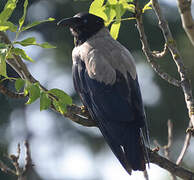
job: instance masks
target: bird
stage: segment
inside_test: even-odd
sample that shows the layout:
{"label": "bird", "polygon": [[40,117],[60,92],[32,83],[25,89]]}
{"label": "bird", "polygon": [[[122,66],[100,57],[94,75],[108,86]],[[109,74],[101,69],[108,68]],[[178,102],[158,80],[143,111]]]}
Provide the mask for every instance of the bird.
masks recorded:
{"label": "bird", "polygon": [[63,19],[58,22],[58,26],[69,27],[74,39],[75,46],[72,52],[72,59],[73,63],[72,67],[73,81],[75,89],[81,100],[91,117],[96,123],[102,134],[105,140],[110,147],[112,151],[126,171],[131,175],[132,170],[144,171],[146,168],[146,162],[149,162],[149,158],[145,144],[148,137],[147,123],[138,80],[134,59],[129,50],[116,40],[112,38],[108,29],[105,25],[104,20],[100,17],[87,12],[83,12],[77,14],[72,17]]}

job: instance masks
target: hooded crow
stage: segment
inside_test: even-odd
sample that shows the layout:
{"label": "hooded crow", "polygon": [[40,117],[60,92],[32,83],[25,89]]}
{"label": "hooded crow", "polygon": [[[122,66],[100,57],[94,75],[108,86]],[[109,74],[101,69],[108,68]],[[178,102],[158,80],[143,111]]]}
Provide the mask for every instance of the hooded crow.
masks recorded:
{"label": "hooded crow", "polygon": [[147,131],[146,120],[136,70],[133,57],[127,49],[117,41],[112,38],[108,30],[104,25],[104,20],[101,18],[92,14],[86,13],[78,13],[74,17],[63,19],[57,25],[69,27],[71,32],[74,37],[75,47],[72,52],[73,68],[72,66],[73,76],[73,80],[76,91],[80,97],[83,104],[87,109],[92,118],[97,124],[103,136],[113,152],[127,172],[131,175],[131,170],[137,170],[144,171],[146,162],[150,162],[146,150],[143,133],[147,139]]}

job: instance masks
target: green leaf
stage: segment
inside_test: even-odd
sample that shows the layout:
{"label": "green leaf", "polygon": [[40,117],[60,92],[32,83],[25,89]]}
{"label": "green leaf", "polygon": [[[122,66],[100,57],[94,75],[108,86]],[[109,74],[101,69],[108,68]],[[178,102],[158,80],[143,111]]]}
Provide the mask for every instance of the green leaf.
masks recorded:
{"label": "green leaf", "polygon": [[6,64],[6,57],[8,50],[8,46],[6,44],[2,43],[0,43],[0,75],[5,76],[3,77],[7,77]]}
{"label": "green leaf", "polygon": [[120,27],[121,23],[120,22],[116,22],[112,24],[110,32],[111,36],[115,39],[119,38],[118,37]]}
{"label": "green leaf", "polygon": [[56,110],[60,112],[62,114],[66,113],[67,111],[67,105],[71,105],[72,103],[72,98],[66,94],[66,93],[59,89],[52,89],[46,92],[49,94],[51,94],[55,96],[56,98],[57,99],[53,99],[53,105],[55,106]]}
{"label": "green leaf", "polygon": [[116,17],[117,19],[121,19],[121,18],[125,12],[126,10],[123,6],[123,4],[119,3],[118,2],[115,8],[116,12]]}
{"label": "green leaf", "polygon": [[56,20],[53,18],[49,18],[46,20],[38,21],[32,22],[34,23],[29,24],[21,29],[21,31],[24,31],[29,29],[33,27],[46,22],[50,22]]}
{"label": "green leaf", "polygon": [[103,6],[104,2],[104,0],[94,0],[90,6],[89,11],[89,13],[93,14],[102,18],[106,21],[108,20],[107,16],[104,11],[105,10],[105,6]]}
{"label": "green leaf", "polygon": [[0,75],[5,76],[3,77],[7,77],[6,64],[6,54],[1,54],[1,51],[0,54]]}
{"label": "green leaf", "polygon": [[34,37],[30,37],[21,41],[17,41],[13,43],[15,44],[19,44],[23,46],[35,45],[36,43],[36,39]]}
{"label": "green leaf", "polygon": [[52,94],[57,97],[59,102],[61,102],[65,104],[70,104],[71,106],[72,102],[72,98],[63,91],[59,89],[52,89],[48,91],[47,92]]}
{"label": "green leaf", "polygon": [[59,101],[55,100],[53,100],[53,104],[57,111],[61,113],[62,114],[66,113],[67,112],[67,108],[66,110],[67,107],[67,104],[65,104]]}
{"label": "green leaf", "polygon": [[39,46],[43,48],[56,48],[56,47],[52,45],[47,42],[45,42],[41,44],[36,44]]}
{"label": "green leaf", "polygon": [[17,41],[13,43],[15,44],[19,44],[23,46],[27,46],[34,45],[39,46],[43,48],[56,48],[56,47],[52,45],[47,42],[45,42],[41,44],[36,42],[36,39],[34,37],[30,37],[21,41]]}
{"label": "green leaf", "polygon": [[0,22],[0,31],[4,31],[9,30],[13,32],[16,32],[17,30],[17,26],[10,22],[11,21],[6,21],[4,22]]}
{"label": "green leaf", "polygon": [[135,13],[135,5],[133,4],[124,3],[123,6],[125,9],[133,13]]}
{"label": "green leaf", "polygon": [[107,2],[106,7],[104,11],[108,19],[107,20],[105,23],[105,26],[108,26],[112,21],[115,17],[116,16],[116,12],[114,6],[110,5],[109,5]]}
{"label": "green leaf", "polygon": [[22,88],[23,88],[25,84],[25,80],[24,80],[20,78],[18,78],[15,82],[15,88],[18,93],[21,89]]}
{"label": "green leaf", "polygon": [[2,22],[6,22],[10,17],[12,14],[14,9],[16,8],[17,0],[8,0],[3,10],[0,14],[0,24]]}
{"label": "green leaf", "polygon": [[103,6],[104,2],[104,0],[94,0],[91,4],[89,10],[90,14],[91,13],[94,11],[95,13],[96,9],[102,8],[101,7]]}
{"label": "green leaf", "polygon": [[59,105],[60,106],[58,101],[54,99],[53,102],[53,104],[55,108],[59,113],[60,111]]}
{"label": "green leaf", "polygon": [[11,51],[13,54],[18,55],[19,55],[24,59],[28,61],[34,62],[34,60],[29,57],[25,52],[23,49],[17,48],[12,48]]}
{"label": "green leaf", "polygon": [[153,8],[149,6],[152,6],[152,0],[150,0],[144,7],[142,11],[143,11],[143,13],[147,10],[149,10]]}
{"label": "green leaf", "polygon": [[46,109],[48,109],[51,105],[51,100],[48,95],[47,93],[43,92],[41,92],[40,97],[40,111]]}
{"label": "green leaf", "polygon": [[23,7],[24,7],[23,14],[24,15],[20,18],[19,23],[19,32],[22,27],[24,23],[26,16],[26,12],[28,4],[28,0],[25,0]]}
{"label": "green leaf", "polygon": [[67,112],[67,104],[63,103],[59,101],[58,103],[59,107],[59,110],[61,114],[63,114]]}
{"label": "green leaf", "polygon": [[115,5],[119,2],[116,0],[108,0],[109,3],[113,5]]}
{"label": "green leaf", "polygon": [[26,88],[25,86],[25,90],[27,90],[29,94],[29,98],[27,102],[25,103],[27,104],[31,104],[32,103],[40,97],[40,89],[38,85],[34,84],[28,84]]}

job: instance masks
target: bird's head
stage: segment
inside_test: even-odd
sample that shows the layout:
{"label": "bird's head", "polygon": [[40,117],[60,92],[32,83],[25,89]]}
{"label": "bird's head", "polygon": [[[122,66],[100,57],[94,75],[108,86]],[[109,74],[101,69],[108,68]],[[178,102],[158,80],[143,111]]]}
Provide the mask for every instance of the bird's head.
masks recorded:
{"label": "bird's head", "polygon": [[94,35],[101,29],[104,27],[104,20],[101,18],[92,14],[88,13],[79,13],[74,16],[69,18],[61,19],[63,20],[59,21],[57,25],[69,27],[72,34],[75,38],[75,40],[81,43],[85,42],[87,39]]}

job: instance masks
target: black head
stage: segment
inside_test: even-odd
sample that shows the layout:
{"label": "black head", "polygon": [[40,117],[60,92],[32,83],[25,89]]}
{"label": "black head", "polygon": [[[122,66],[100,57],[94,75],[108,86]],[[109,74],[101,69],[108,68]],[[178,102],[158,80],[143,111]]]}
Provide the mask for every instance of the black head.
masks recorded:
{"label": "black head", "polygon": [[73,36],[75,37],[76,45],[79,45],[83,43],[89,38],[93,36],[95,34],[102,28],[104,27],[104,20],[101,18],[92,14],[86,13],[80,13],[70,18],[63,19],[57,23],[61,26],[66,26],[70,28],[71,31]]}

